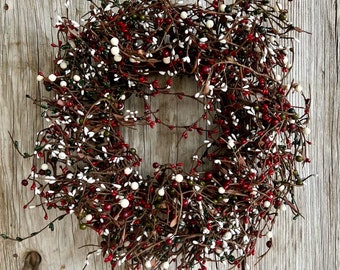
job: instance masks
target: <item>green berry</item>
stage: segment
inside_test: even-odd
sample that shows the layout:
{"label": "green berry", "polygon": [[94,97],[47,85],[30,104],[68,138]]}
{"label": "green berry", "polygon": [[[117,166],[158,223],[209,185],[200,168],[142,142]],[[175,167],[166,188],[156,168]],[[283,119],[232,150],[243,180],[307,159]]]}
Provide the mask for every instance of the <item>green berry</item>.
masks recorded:
{"label": "green berry", "polygon": [[298,162],[302,162],[303,161],[303,157],[301,156],[296,156],[296,161]]}

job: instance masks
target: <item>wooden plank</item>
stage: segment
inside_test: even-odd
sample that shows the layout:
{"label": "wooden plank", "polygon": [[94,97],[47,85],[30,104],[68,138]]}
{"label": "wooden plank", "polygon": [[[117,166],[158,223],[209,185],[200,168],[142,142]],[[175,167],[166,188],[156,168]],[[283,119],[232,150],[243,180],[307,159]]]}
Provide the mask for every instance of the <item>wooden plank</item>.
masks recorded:
{"label": "wooden plank", "polygon": [[290,18],[295,24],[312,33],[312,35],[302,34],[298,35],[300,42],[297,47],[296,64],[293,76],[305,87],[304,91],[311,94],[312,104],[311,125],[312,133],[310,138],[313,143],[309,152],[312,159],[311,165],[305,168],[306,175],[315,173],[319,176],[311,178],[305,186],[297,190],[296,198],[304,217],[293,222],[291,213],[286,213],[280,216],[274,230],[274,241],[272,250],[254,269],[275,269],[279,270],[290,269],[308,269],[312,270],[323,269],[338,269],[340,264],[339,257],[339,237],[340,233],[339,216],[339,187],[338,180],[340,164],[339,159],[339,102],[340,98],[339,89],[339,33],[337,29],[339,22],[339,1],[293,1],[294,13]]}
{"label": "wooden plank", "polygon": [[[26,94],[36,97],[46,93],[39,88],[35,78],[38,70],[51,71],[52,63],[55,54],[49,45],[55,38],[55,30],[53,26],[56,21],[56,15],[65,12],[64,1],[36,1],[32,0],[24,1],[10,0],[5,2],[1,0],[1,8],[0,15],[2,39],[1,45],[1,70],[0,81],[2,98],[0,102],[1,114],[1,152],[2,156],[0,165],[1,177],[1,192],[0,231],[16,236],[17,235],[24,236],[43,227],[46,223],[43,218],[44,214],[40,211],[30,210],[23,210],[23,205],[30,200],[31,192],[20,185],[20,181],[28,175],[31,166],[30,161],[21,159],[12,146],[9,139],[8,131],[20,141],[20,148],[27,152],[33,148],[35,134],[43,126],[40,116],[41,110],[33,105],[31,101],[25,98]],[[79,232],[76,219],[69,217],[66,221],[55,225],[55,232],[46,231],[35,238],[19,243],[4,241],[0,241],[1,259],[1,269],[21,269],[25,252],[32,249],[38,251],[42,257],[42,264],[40,269],[68,269],[72,270],[81,269],[84,263],[86,254],[89,248],[79,249],[83,244],[97,243],[96,236],[89,232]],[[103,269],[101,258],[97,263],[92,265],[91,269]],[[78,1],[77,6],[83,9],[81,1]],[[8,7],[7,11],[3,8],[6,3]],[[79,17],[79,13],[74,15]]]}
{"label": "wooden plank", "polygon": [[[302,0],[291,3],[294,12],[291,16],[291,20],[313,35],[299,34],[300,43],[297,47],[296,66],[293,77],[298,78],[307,93],[310,85],[312,102],[311,138],[313,145],[310,149],[312,164],[305,169],[306,174],[319,174],[297,191],[296,198],[305,218],[293,221],[291,212],[281,213],[274,230],[274,245],[268,255],[254,267],[255,258],[248,261],[252,269],[309,269],[313,270],[326,269],[336,269],[340,266],[339,247],[340,243],[339,196],[340,188],[338,182],[340,164],[339,121],[340,113],[338,104],[340,100],[339,87],[339,12],[339,0]],[[52,26],[56,20],[56,15],[65,12],[64,1],[0,0],[0,32],[3,38],[0,44],[0,89],[1,93],[0,106],[1,127],[0,132],[1,157],[0,162],[0,232],[5,232],[11,235],[26,235],[44,226],[43,213],[38,210],[23,210],[22,206],[30,199],[30,192],[20,185],[20,181],[27,176],[31,165],[29,161],[21,159],[13,149],[7,131],[20,140],[20,148],[24,150],[33,149],[33,136],[43,125],[40,116],[40,109],[34,106],[30,100],[25,99],[25,95],[38,96],[44,93],[38,86],[34,78],[39,70],[52,71],[51,61],[54,53],[48,44],[55,40],[55,31]],[[21,243],[0,240],[0,260],[4,269],[21,269],[25,252],[31,249],[37,250],[43,257],[41,269],[61,269],[74,270],[82,269],[87,251],[92,248],[77,249],[82,245],[97,242],[95,233],[91,231],[79,231],[76,218],[69,218],[55,225],[55,232],[46,231],[32,239]],[[179,152],[173,152],[173,144],[178,141],[181,132],[173,133],[169,138],[168,131],[159,127],[153,130],[144,127],[127,131],[127,137],[130,143],[144,154],[144,163],[149,164],[158,159],[179,161],[189,149],[185,148]],[[188,114],[194,111],[183,101],[173,101],[165,104],[159,100],[152,105],[164,109],[162,118],[168,118],[169,122],[176,121],[175,113],[182,110],[182,115],[188,115],[189,120],[193,115]],[[84,12],[87,1],[73,0],[71,4],[75,19]],[[98,256],[90,260],[89,270],[108,269]],[[166,144],[160,139],[164,137],[166,141],[172,140],[172,144]],[[191,84],[182,81],[180,88]],[[174,113],[169,115],[165,112],[173,108]],[[155,142],[157,147],[151,146],[148,141]],[[133,142],[137,131],[139,140]]]}

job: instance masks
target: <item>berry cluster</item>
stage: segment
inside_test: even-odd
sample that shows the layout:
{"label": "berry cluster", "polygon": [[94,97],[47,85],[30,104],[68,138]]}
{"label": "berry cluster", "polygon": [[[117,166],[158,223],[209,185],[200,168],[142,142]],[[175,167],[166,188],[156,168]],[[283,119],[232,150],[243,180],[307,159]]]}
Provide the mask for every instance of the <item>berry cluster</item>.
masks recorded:
{"label": "berry cluster", "polygon": [[[179,269],[187,269],[197,265],[206,270],[206,263],[213,261],[239,266],[246,257],[254,254],[257,239],[266,235],[268,249],[272,240],[272,226],[279,209],[285,209],[287,204],[296,215],[300,213],[294,202],[294,187],[303,183],[297,168],[297,162],[309,162],[306,152],[309,114],[309,101],[304,95],[301,86],[293,81],[287,84],[287,77],[292,65],[293,53],[291,31],[302,31],[287,21],[287,11],[278,4],[272,6],[266,0],[236,0],[231,6],[217,0],[187,5],[172,4],[168,1],[134,0],[117,5],[114,1],[102,1],[99,6],[93,1],[84,23],[80,25],[68,18],[62,18],[57,24],[59,43],[51,45],[59,50],[54,62],[56,71],[49,75],[39,74],[37,78],[53,96],[34,101],[44,108],[43,116],[50,125],[38,133],[34,155],[34,163],[31,174],[21,183],[35,192],[30,205],[37,197],[47,216],[48,209],[57,209],[77,216],[81,229],[92,228],[102,237],[99,247],[106,261],[114,267],[123,263],[132,269],[168,268],[171,262],[176,261]],[[192,153],[193,165],[186,169],[182,164],[153,164],[154,173],[146,177],[138,173],[142,160],[137,151],[126,143],[121,133],[121,127],[139,125],[166,125],[170,130],[183,129],[182,138],[189,139],[192,131],[202,135],[202,145]],[[159,95],[173,95],[192,99],[202,106],[204,112],[185,127],[163,122],[157,115],[158,110],[151,107],[150,100]],[[197,83],[197,93],[173,92],[172,83],[175,76],[193,76]],[[292,92],[300,93],[307,106],[293,106],[287,96]],[[129,109],[126,102],[132,96],[144,106],[144,111],[138,112]]]}

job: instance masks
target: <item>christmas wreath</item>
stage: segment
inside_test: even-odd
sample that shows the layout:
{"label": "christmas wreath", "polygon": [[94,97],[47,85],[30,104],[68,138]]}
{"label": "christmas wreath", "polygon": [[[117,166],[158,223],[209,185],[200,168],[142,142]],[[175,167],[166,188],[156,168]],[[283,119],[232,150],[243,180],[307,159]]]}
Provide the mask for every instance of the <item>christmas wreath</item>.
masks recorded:
{"label": "christmas wreath", "polygon": [[[50,125],[38,132],[31,173],[21,184],[34,191],[33,199],[25,206],[42,207],[48,220],[48,210],[57,209],[65,213],[59,219],[71,213],[78,218],[81,229],[92,228],[102,237],[98,247],[106,262],[114,266],[124,264],[130,269],[166,269],[175,261],[178,269],[189,269],[197,265],[204,270],[208,262],[221,262],[232,267],[241,265],[247,256],[254,255],[257,239],[266,236],[268,249],[272,243],[272,227],[279,210],[289,207],[297,217],[299,212],[294,200],[294,187],[303,184],[304,178],[299,175],[297,163],[310,162],[306,153],[309,113],[309,102],[299,84],[288,78],[294,55],[292,31],[302,32],[287,20],[287,11],[279,4],[272,5],[266,0],[237,0],[232,4],[225,4],[221,1],[200,1],[195,4],[173,4],[168,1],[134,0],[117,4],[113,1],[90,2],[90,11],[84,15],[84,24],[80,25],[67,17],[61,18],[56,25],[58,32],[57,55],[54,61],[54,72],[48,76],[40,72],[37,78],[52,95],[34,101],[43,108],[43,117]],[[165,125],[170,131],[181,130],[183,140],[190,140],[191,132],[202,135],[202,145],[192,153],[192,166],[186,167],[181,163],[167,164],[153,163],[153,172],[147,177],[138,172],[143,160],[136,149],[127,144],[121,132],[122,127],[132,127],[136,125]],[[150,100],[159,95],[192,99],[202,107],[203,111],[190,125],[178,126],[166,122],[157,115],[160,108],[152,108]],[[177,93],[171,88],[175,76],[191,76],[197,83],[196,95],[188,94],[184,88]],[[288,98],[292,92],[300,94],[306,106],[292,105]],[[128,106],[131,98],[145,109],[138,112]]]}

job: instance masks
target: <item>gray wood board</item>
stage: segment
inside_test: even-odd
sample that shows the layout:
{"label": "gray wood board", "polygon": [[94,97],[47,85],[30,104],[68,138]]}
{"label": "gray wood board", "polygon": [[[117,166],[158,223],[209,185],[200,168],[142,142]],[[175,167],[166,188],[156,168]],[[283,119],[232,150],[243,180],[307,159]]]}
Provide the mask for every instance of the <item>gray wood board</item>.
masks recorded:
{"label": "gray wood board", "polygon": [[[339,77],[339,2],[335,0],[301,0],[292,2],[293,12],[289,17],[292,22],[313,34],[298,34],[301,43],[297,43],[295,68],[292,76],[303,85],[306,93],[310,93],[312,101],[311,138],[313,144],[309,149],[312,163],[304,169],[305,174],[318,174],[296,191],[296,199],[304,217],[293,221],[293,215],[288,211],[280,214],[274,229],[273,247],[266,257],[254,267],[255,258],[248,261],[251,269],[274,269],[278,270],[295,269],[303,270],[338,269],[340,264],[339,253],[339,227],[339,196],[340,188],[338,183],[340,162],[339,157],[340,146],[339,141],[339,104],[340,100]],[[0,94],[0,116],[1,120],[0,137],[1,152],[0,167],[0,232],[23,236],[38,230],[46,224],[41,210],[33,209],[24,210],[23,206],[30,198],[30,192],[19,183],[27,176],[31,166],[30,161],[21,159],[14,150],[9,138],[8,131],[19,140],[21,149],[28,150],[34,148],[34,135],[44,126],[40,117],[41,111],[24,95],[39,96],[46,93],[35,80],[38,71],[52,72],[52,62],[55,52],[48,45],[55,40],[56,31],[53,27],[57,16],[65,13],[64,1],[58,0],[53,1],[19,0],[0,0],[0,31],[2,39],[0,43]],[[0,240],[0,269],[21,269],[24,255],[30,249],[36,250],[43,256],[41,269],[56,270],[62,269],[73,270],[82,269],[87,251],[92,247],[78,248],[86,244],[97,243],[96,234],[89,230],[79,231],[77,219],[73,217],[68,217],[63,221],[55,224],[55,232],[47,230],[32,239],[20,243]],[[143,127],[136,130],[128,130],[125,135],[135,147],[142,150],[147,163],[162,159],[176,159],[185,152],[172,153],[179,135],[165,135],[162,130],[150,130]],[[177,100],[167,105],[173,109],[173,114],[168,115],[170,121],[178,121],[177,116],[185,115],[193,110],[192,105],[184,105]],[[89,1],[75,0],[71,2],[70,14],[78,21]],[[103,263],[100,256],[92,256],[88,269],[101,270],[110,268]],[[193,145],[184,147],[193,147],[197,142],[192,140]],[[157,147],[151,146],[150,142],[155,142]],[[209,269],[217,269],[214,265]]]}

